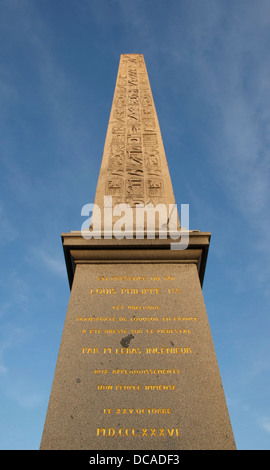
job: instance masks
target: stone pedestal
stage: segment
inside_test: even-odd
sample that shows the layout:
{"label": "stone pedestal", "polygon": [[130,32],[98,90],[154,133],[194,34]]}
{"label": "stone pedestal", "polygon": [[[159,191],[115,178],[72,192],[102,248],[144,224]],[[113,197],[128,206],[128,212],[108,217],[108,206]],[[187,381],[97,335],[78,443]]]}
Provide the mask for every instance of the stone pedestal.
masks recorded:
{"label": "stone pedestal", "polygon": [[84,240],[77,231],[62,236],[71,290],[70,298],[41,445],[41,449],[152,450],[157,449],[234,449],[235,445],[224,395],[201,288],[210,237],[209,233],[191,232],[188,249],[180,251],[170,249],[170,240]]}

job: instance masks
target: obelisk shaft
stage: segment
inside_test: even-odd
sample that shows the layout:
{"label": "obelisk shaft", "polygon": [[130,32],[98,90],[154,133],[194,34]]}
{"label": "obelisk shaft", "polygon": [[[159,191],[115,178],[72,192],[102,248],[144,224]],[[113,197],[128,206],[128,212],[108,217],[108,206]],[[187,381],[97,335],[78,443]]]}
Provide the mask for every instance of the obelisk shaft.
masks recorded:
{"label": "obelisk shaft", "polygon": [[138,204],[146,205],[151,204],[155,206],[161,203],[165,204],[169,215],[169,204],[174,204],[175,200],[157,116],[143,55],[139,54],[125,54],[121,56],[111,111],[95,198],[95,204],[102,208],[104,203],[104,195],[112,197],[112,208],[121,203],[129,204],[133,208]]}

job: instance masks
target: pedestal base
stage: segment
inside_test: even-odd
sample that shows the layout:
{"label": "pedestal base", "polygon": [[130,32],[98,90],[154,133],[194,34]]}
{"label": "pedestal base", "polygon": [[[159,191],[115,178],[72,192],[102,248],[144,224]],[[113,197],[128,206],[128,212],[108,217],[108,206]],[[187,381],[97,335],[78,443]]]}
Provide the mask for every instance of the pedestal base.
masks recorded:
{"label": "pedestal base", "polygon": [[[78,236],[76,250],[70,241],[70,233],[64,240],[64,245],[76,266],[69,303],[44,430],[40,449],[93,449],[97,450],[130,449],[138,450],[163,449],[235,449],[235,445],[202,294],[197,260],[192,262],[189,250],[173,254],[161,244],[143,250],[129,246],[124,250],[116,245],[107,251],[87,242],[90,248]],[[203,246],[196,245],[194,252],[202,254]],[[132,261],[131,250],[137,251],[137,255]]]}

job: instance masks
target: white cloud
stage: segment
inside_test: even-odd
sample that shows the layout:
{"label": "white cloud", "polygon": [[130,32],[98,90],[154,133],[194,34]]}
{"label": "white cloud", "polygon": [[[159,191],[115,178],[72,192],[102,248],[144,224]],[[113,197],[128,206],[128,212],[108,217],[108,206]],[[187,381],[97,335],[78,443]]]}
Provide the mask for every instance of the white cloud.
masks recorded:
{"label": "white cloud", "polygon": [[39,248],[31,247],[29,250],[29,254],[27,258],[28,262],[30,262],[33,266],[37,266],[40,260],[46,268],[55,275],[66,278],[66,269],[65,264],[64,257],[60,257],[59,255],[55,256],[47,250],[43,248]]}
{"label": "white cloud", "polygon": [[2,375],[7,373],[8,369],[5,365],[1,364],[0,365],[0,374],[2,374]]}
{"label": "white cloud", "polygon": [[37,252],[47,268],[54,273],[62,277],[66,277],[66,270],[64,260],[64,258],[57,258],[50,255],[44,251],[40,250]]}
{"label": "white cloud", "polygon": [[1,229],[0,240],[0,245],[5,245],[14,241],[18,236],[19,235],[18,230],[15,226],[14,222],[12,219],[13,214],[7,215],[4,210],[2,206],[0,204],[0,225]]}
{"label": "white cloud", "polygon": [[260,423],[261,427],[269,434],[270,434],[270,419],[268,418],[263,418]]}
{"label": "white cloud", "polygon": [[5,375],[9,371],[8,358],[6,361],[6,356],[8,356],[9,352],[15,348],[13,347],[19,348],[27,342],[33,333],[33,328],[29,326],[22,327],[11,323],[9,323],[1,326],[0,349],[0,372]]}

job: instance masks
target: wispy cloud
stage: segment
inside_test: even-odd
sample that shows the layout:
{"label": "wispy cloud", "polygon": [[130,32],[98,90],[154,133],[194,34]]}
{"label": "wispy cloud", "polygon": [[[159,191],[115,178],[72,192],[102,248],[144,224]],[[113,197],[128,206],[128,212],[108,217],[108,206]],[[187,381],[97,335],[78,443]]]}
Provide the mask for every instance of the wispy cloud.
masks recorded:
{"label": "wispy cloud", "polygon": [[[268,103],[270,99],[270,89],[269,85],[270,65],[269,61],[265,60],[268,54],[269,33],[266,28],[265,11],[250,2],[247,9],[241,2],[231,10],[222,3],[209,12],[209,20],[202,23],[205,27],[201,28],[195,17],[189,37],[194,45],[193,67],[197,70],[199,78],[197,84],[200,88],[201,95],[211,108],[215,110],[216,120],[210,132],[208,142],[212,152],[209,158],[209,162],[216,167],[219,176],[228,189],[228,195],[242,213],[250,222],[258,224],[263,213],[267,209],[270,196],[269,180],[270,176],[269,142],[270,114]],[[200,11],[205,21],[204,10],[201,6]]]}
{"label": "wispy cloud", "polygon": [[24,276],[15,268],[11,267],[10,269],[6,269],[5,274],[0,281],[1,296],[0,309],[0,316],[7,321],[10,315],[11,314],[14,319],[14,314],[11,313],[14,311],[18,312],[18,307],[23,313],[27,310],[29,306],[29,301],[31,297],[31,288]]}
{"label": "wispy cloud", "polygon": [[0,240],[0,247],[2,244],[2,246],[12,242],[17,238],[19,234],[18,229],[15,225],[13,220],[12,219],[12,213],[8,216],[6,212],[0,204],[0,225],[1,229]]}
{"label": "wispy cloud", "polygon": [[64,258],[55,257],[40,249],[36,251],[36,252],[44,264],[49,270],[55,274],[60,276],[66,278],[66,270],[64,260]]}
{"label": "wispy cloud", "polygon": [[28,253],[27,260],[33,267],[37,266],[41,263],[44,266],[53,274],[61,277],[66,278],[66,270],[65,266],[64,257],[57,254],[53,254],[48,250],[44,248],[40,247],[29,247]]}
{"label": "wispy cloud", "polygon": [[3,325],[1,329],[0,346],[0,366],[2,373],[8,372],[8,366],[5,360],[5,356],[9,354],[9,353],[14,347],[19,348],[27,342],[33,333],[33,328],[30,326],[26,326],[24,327],[16,325],[10,322]]}
{"label": "wispy cloud", "polygon": [[263,429],[269,434],[270,434],[270,418],[263,418],[260,420],[260,424]]}

